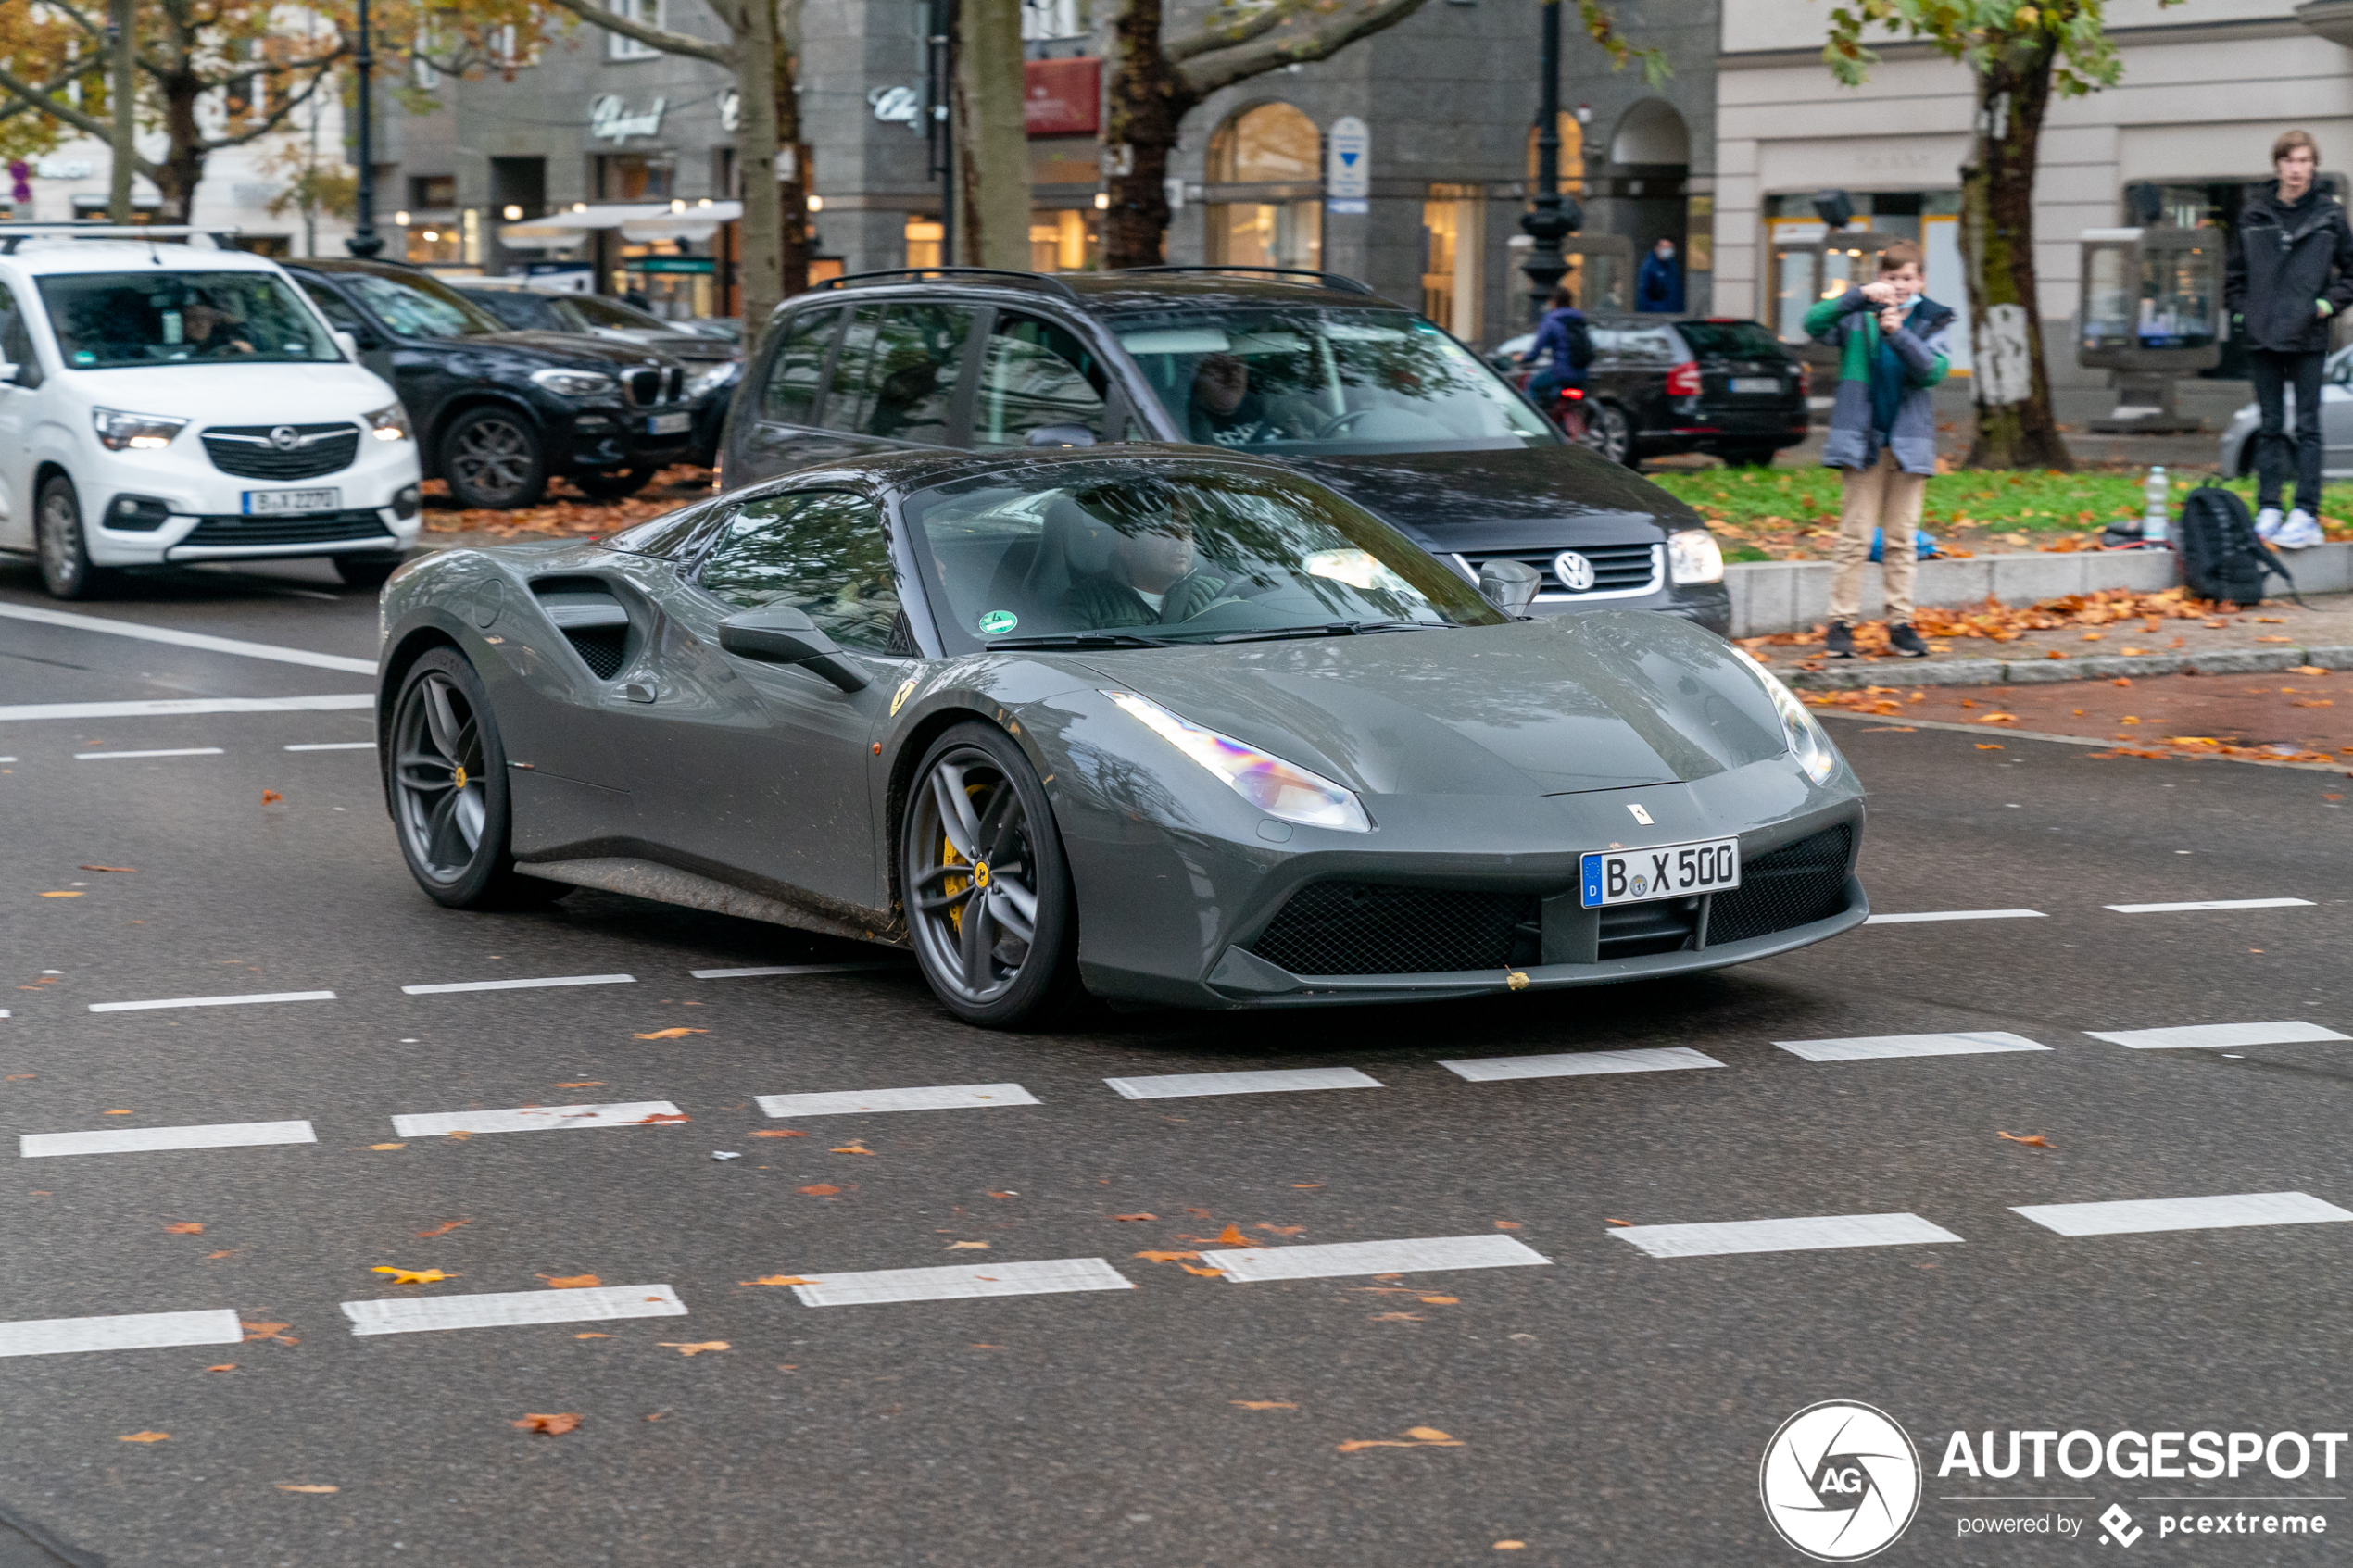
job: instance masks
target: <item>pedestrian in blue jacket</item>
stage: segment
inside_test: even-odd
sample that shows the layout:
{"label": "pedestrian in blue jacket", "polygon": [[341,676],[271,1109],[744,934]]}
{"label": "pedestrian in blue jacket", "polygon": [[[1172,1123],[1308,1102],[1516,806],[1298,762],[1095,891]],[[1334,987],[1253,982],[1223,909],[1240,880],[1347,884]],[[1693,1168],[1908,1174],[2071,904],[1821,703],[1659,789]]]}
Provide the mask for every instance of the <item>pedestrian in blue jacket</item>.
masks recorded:
{"label": "pedestrian in blue jacket", "polygon": [[1676,247],[1672,240],[1660,238],[1638,271],[1636,306],[1638,312],[1680,314],[1685,310],[1685,286],[1681,270],[1675,260]]}

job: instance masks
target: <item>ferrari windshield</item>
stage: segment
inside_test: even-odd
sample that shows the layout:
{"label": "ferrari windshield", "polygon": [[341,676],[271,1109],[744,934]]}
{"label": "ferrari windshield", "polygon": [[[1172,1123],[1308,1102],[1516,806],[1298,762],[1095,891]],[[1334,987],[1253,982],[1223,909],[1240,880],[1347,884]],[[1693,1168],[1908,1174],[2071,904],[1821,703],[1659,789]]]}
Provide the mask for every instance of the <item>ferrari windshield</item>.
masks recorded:
{"label": "ferrari windshield", "polygon": [[1292,307],[1187,312],[1119,320],[1120,341],[1143,372],[1185,440],[1235,448],[1269,451],[1457,450],[1547,445],[1557,439],[1545,422],[1474,356],[1425,320],[1396,310]]}
{"label": "ferrari windshield", "polygon": [[930,576],[943,636],[950,646],[1187,643],[1497,623],[1503,619],[1468,583],[1370,514],[1312,482],[1247,470],[1146,468],[1132,463],[1062,462],[959,482],[912,496],[903,511]]}

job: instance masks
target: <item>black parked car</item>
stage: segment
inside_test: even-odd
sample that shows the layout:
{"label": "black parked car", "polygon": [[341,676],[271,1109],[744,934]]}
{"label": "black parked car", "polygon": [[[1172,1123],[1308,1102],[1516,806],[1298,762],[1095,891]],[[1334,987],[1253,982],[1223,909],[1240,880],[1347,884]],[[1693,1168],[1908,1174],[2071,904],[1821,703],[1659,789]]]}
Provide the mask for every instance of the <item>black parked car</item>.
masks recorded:
{"label": "black parked car", "polygon": [[334,326],[353,336],[363,362],[395,386],[416,431],[425,475],[445,478],[454,497],[469,508],[515,508],[536,504],[551,477],[561,474],[592,496],[610,499],[636,491],[662,466],[687,460],[693,446],[693,411],[686,397],[686,370],[677,359],[640,345],[552,332],[514,332],[427,273],[394,263],[304,258],[284,265]]}
{"label": "black parked car", "polygon": [[1277,275],[1257,270],[1171,268],[1058,276],[956,269],[856,275],[799,295],[779,307],[737,392],[722,451],[731,485],[889,448],[1061,446],[1127,441],[1205,444],[1288,462],[1353,497],[1475,583],[1487,561],[1516,559],[1539,571],[1538,612],[1599,608],[1660,609],[1724,632],[1730,620],[1720,554],[1700,518],[1681,502],[1567,440],[1518,393],[1443,331],[1353,281],[1327,274]]}
{"label": "black parked car", "polygon": [[[1588,317],[1595,357],[1587,372],[1582,405],[1590,447],[1611,460],[1631,466],[1644,458],[1689,452],[1711,453],[1733,467],[1768,465],[1778,450],[1802,443],[1807,435],[1805,368],[1764,324],[1743,319],[1597,313]],[[1498,345],[1491,361],[1509,372],[1534,340],[1530,333]]]}
{"label": "black parked car", "polygon": [[452,283],[454,291],[502,320],[510,329],[582,334],[645,345],[683,362],[689,371],[686,395],[695,412],[692,462],[709,467],[714,459],[725,416],[740,374],[742,348],[723,337],[687,330],[625,303],[594,295],[558,293],[523,286],[469,281]]}

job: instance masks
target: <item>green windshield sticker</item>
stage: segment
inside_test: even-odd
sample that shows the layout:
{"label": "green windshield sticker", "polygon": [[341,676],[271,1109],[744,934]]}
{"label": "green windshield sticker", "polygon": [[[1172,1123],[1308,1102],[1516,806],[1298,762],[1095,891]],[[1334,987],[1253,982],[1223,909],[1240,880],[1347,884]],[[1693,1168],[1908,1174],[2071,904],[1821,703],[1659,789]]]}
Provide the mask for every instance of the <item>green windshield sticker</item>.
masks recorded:
{"label": "green windshield sticker", "polygon": [[986,612],[979,617],[977,624],[980,631],[984,633],[991,635],[1002,634],[1014,629],[1017,624],[1018,618],[1013,612],[999,609]]}

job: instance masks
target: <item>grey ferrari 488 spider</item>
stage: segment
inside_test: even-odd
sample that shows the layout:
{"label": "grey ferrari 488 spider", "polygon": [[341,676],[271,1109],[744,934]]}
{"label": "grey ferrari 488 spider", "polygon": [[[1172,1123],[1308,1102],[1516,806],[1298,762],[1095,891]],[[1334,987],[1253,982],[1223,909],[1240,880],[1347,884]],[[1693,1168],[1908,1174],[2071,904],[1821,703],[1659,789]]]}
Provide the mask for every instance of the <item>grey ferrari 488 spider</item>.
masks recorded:
{"label": "grey ferrari 488 spider", "polygon": [[406,567],[384,595],[380,724],[387,797],[404,855],[424,891],[451,907],[527,902],[592,886],[911,948],[944,1005],[984,1026],[1033,1022],[1083,988],[1114,1003],[1224,1008],[1455,997],[1614,982],[1721,967],[1816,942],[1862,922],[1860,787],[1817,722],[1773,676],[1715,634],[1642,611],[1521,619],[1535,574],[1503,561],[1478,588],[1355,505],[1290,469],[1187,447],[905,455],[806,471],[713,498],[601,541],[444,551]]}

